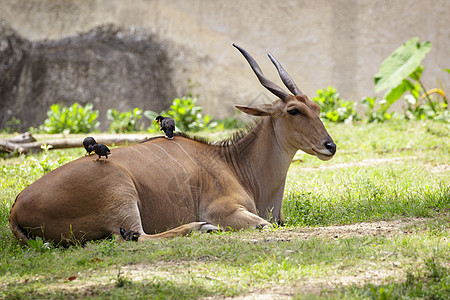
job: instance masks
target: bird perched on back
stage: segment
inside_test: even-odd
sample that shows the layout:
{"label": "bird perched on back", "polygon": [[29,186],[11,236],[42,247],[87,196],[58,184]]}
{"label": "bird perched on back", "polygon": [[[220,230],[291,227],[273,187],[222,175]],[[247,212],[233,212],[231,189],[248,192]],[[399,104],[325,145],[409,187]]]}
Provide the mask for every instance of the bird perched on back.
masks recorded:
{"label": "bird perched on back", "polygon": [[95,150],[92,147],[97,143],[93,137],[86,137],[83,141],[83,145],[87,152],[85,155],[89,155]]}
{"label": "bird perched on back", "polygon": [[160,130],[165,132],[165,137],[169,139],[173,139],[173,132],[175,129],[175,123],[173,119],[168,117],[158,116],[157,116],[155,120],[157,121],[160,126]]}
{"label": "bird perched on back", "polygon": [[108,157],[108,155],[111,155],[110,149],[105,145],[101,144],[96,144],[92,146],[93,151],[95,151],[95,152],[99,157],[95,160],[93,161],[95,162],[99,160],[100,160],[101,156],[105,156],[106,157],[105,162]]}

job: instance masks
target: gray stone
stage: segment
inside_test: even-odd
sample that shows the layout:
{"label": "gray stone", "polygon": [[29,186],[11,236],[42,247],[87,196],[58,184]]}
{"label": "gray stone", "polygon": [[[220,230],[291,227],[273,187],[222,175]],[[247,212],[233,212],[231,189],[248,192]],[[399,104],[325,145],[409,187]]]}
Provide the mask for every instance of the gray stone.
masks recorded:
{"label": "gray stone", "polygon": [[101,26],[86,33],[56,40],[44,40],[32,42],[22,38],[3,23],[0,32],[1,65],[0,70],[0,102],[2,108],[0,114],[0,127],[4,127],[6,122],[15,117],[21,120],[20,130],[24,130],[31,126],[36,127],[44,123],[46,112],[54,102],[69,105],[78,102],[82,105],[93,102],[95,110],[99,110],[100,129],[107,129],[109,123],[106,119],[107,108],[115,108],[121,111],[127,111],[135,107],[157,111],[167,109],[175,95],[171,79],[171,72],[166,53],[166,46],[152,34],[121,29],[111,25]]}

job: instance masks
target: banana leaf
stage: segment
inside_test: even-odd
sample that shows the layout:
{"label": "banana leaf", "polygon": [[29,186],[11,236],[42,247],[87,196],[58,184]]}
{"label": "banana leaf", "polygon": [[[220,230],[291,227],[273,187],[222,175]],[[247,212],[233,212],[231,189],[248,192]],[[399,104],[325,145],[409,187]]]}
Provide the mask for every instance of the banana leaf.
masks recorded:
{"label": "banana leaf", "polygon": [[427,41],[427,42],[420,43],[418,38],[416,37],[409,40],[397,49],[382,63],[378,72],[374,77],[375,85],[375,93],[385,90],[391,91],[389,90],[395,89],[398,85],[402,84],[403,80],[409,77],[420,65],[425,56],[431,49],[431,43]]}

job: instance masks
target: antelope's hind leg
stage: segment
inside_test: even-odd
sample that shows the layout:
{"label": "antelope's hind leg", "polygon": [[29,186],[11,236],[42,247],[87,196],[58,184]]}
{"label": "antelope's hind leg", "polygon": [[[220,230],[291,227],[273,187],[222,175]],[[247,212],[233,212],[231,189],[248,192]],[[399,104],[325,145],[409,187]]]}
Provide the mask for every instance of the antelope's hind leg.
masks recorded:
{"label": "antelope's hind leg", "polygon": [[219,231],[218,227],[213,225],[206,222],[192,222],[161,233],[149,235],[145,234],[142,234],[139,232],[131,230],[126,230],[120,227],[120,233],[123,239],[127,241],[137,241],[141,242],[149,240],[159,239],[163,239],[172,238],[178,236],[183,236],[188,234],[193,231],[208,232],[212,232]]}
{"label": "antelope's hind leg", "polygon": [[[140,214],[137,203],[136,202],[132,203],[127,203],[127,204],[112,210],[110,212],[109,220],[107,225],[108,229],[107,230],[116,236],[121,237],[125,240],[133,240],[135,236],[145,235],[143,228]],[[126,235],[124,237],[124,232],[123,228],[127,228],[128,230]]]}

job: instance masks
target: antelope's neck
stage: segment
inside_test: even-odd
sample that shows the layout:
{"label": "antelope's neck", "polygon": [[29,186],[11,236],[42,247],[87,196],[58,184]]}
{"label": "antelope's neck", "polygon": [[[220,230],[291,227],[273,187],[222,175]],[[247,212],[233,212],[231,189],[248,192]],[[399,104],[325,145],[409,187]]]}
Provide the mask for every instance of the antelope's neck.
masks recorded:
{"label": "antelope's neck", "polygon": [[265,116],[247,135],[229,148],[230,152],[229,154],[231,159],[227,159],[240,181],[254,199],[256,207],[260,216],[266,219],[271,218],[275,221],[280,219],[282,201],[286,177],[289,166],[295,153],[289,153],[280,143],[275,131],[275,124],[276,120]]}

